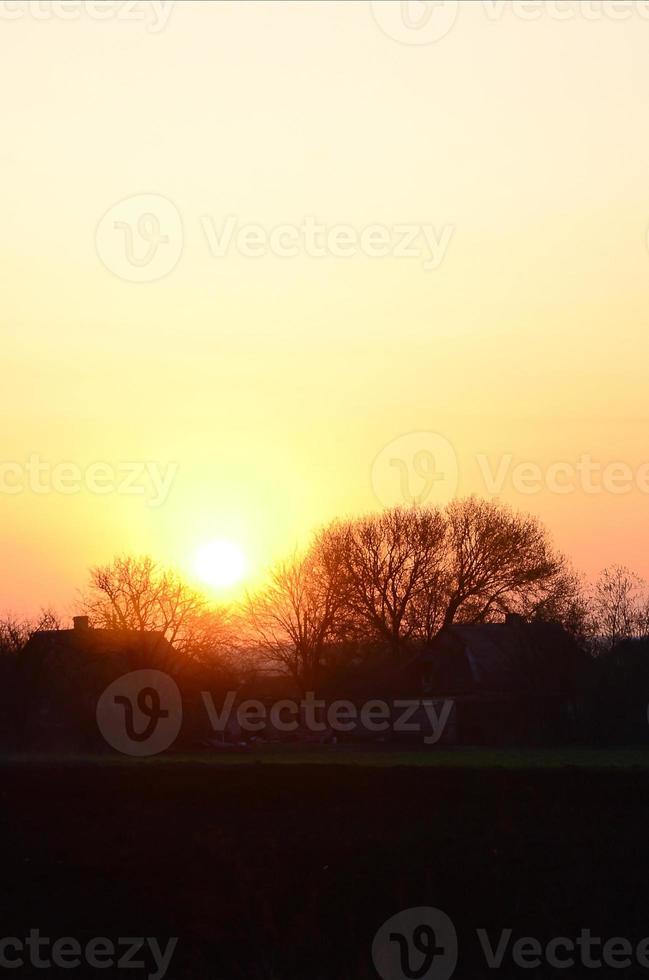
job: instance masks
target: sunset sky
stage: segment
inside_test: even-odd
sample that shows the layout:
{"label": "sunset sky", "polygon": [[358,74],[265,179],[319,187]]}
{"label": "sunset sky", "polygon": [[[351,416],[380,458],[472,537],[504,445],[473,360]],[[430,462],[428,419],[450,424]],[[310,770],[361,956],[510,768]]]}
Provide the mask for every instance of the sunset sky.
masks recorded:
{"label": "sunset sky", "polygon": [[[417,489],[433,459],[443,467],[425,502],[489,491],[542,517],[578,569],[590,575],[611,562],[624,562],[647,576],[648,425],[649,193],[649,15],[640,4],[554,4],[534,18],[489,4],[462,4],[444,36],[429,38],[426,6],[392,4],[309,2],[135,4],[136,21],[119,5],[66,4],[1,4],[0,78],[4,95],[0,155],[1,528],[0,610],[32,611],[48,603],[67,611],[89,567],[122,552],[147,553],[190,574],[195,551],[216,537],[236,542],[248,555],[248,584],[325,520],[402,501],[404,484]],[[120,489],[126,465],[157,467],[172,480],[162,501],[142,470],[142,495]],[[599,467],[620,464],[596,490],[588,490],[576,466],[587,456]],[[528,492],[513,471],[522,462],[539,467],[541,486]],[[101,462],[117,477],[101,494],[87,469]],[[30,457],[44,464],[37,487],[25,468]],[[567,493],[553,490],[556,463],[562,463]],[[63,493],[57,464],[74,466]]]}

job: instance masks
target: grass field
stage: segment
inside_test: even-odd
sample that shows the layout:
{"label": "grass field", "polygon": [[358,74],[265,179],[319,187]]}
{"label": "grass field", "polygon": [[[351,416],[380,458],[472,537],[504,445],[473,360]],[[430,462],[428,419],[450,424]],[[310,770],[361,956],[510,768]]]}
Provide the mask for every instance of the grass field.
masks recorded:
{"label": "grass field", "polygon": [[264,765],[294,766],[299,765],[371,767],[410,767],[499,769],[559,769],[570,768],[603,770],[616,769],[649,769],[649,747],[594,748],[569,746],[554,748],[500,748],[468,747],[405,751],[388,748],[383,750],[343,747],[324,750],[314,747],[299,747],[293,750],[282,747],[269,747],[262,750],[184,754],[166,754],[140,759],[117,754],[87,755],[0,755],[0,766],[120,766],[195,766],[204,767]]}
{"label": "grass field", "polygon": [[[635,942],[649,935],[649,780],[644,752],[460,750],[426,753],[286,753],[203,758],[170,756],[138,762],[114,757],[72,759],[63,764],[14,761],[3,766],[0,781],[0,857],[4,887],[0,892],[0,935],[23,936],[36,927],[46,936],[74,936],[82,942],[97,936],[179,937],[169,980],[377,980],[370,953],[374,934],[386,919],[403,909],[431,905],[449,914],[457,931],[461,954],[456,979],[593,976],[593,971],[487,970],[476,942],[476,929],[512,929],[515,937],[575,936],[584,925],[603,938],[621,936]],[[615,972],[622,977],[648,976],[631,968]],[[143,970],[124,970],[115,975],[144,978]],[[114,974],[85,972],[82,980]],[[33,976],[59,976],[38,969]],[[33,975],[15,969],[14,978]],[[60,976],[82,976],[67,969]]]}

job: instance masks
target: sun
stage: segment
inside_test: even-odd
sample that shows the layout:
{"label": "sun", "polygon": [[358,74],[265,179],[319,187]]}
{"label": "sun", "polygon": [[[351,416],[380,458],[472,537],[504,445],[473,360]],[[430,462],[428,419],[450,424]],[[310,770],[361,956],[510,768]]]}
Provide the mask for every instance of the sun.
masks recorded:
{"label": "sun", "polygon": [[205,543],[195,553],[193,567],[196,575],[203,583],[214,588],[227,588],[238,584],[245,576],[248,565],[246,555],[242,547],[235,541],[228,539],[216,539]]}

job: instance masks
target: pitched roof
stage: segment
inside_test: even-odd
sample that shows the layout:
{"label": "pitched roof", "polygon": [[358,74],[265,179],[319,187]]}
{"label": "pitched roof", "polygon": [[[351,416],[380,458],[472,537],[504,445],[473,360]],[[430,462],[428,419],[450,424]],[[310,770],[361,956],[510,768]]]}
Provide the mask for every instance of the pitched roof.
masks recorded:
{"label": "pitched roof", "polygon": [[78,628],[69,630],[38,631],[33,635],[18,658],[16,663],[18,685],[33,698],[37,696],[52,697],[63,691],[101,692],[106,685],[121,675],[137,669],[150,668],[172,672],[177,661],[176,653],[162,633],[103,629]]}
{"label": "pitched roof", "polygon": [[504,693],[525,692],[531,694],[561,693],[571,689],[578,649],[567,632],[559,624],[539,622],[527,623],[521,618],[511,618],[507,622],[470,625],[454,625],[445,629],[428,645],[416,662],[427,669],[432,689],[441,693]]}
{"label": "pitched roof", "polygon": [[40,661],[53,655],[60,656],[64,655],[67,659],[86,663],[108,657],[113,657],[128,661],[145,659],[153,662],[166,661],[174,651],[162,632],[147,632],[132,630],[113,630],[105,629],[77,628],[75,629],[39,631],[33,634],[20,656],[24,663]]}

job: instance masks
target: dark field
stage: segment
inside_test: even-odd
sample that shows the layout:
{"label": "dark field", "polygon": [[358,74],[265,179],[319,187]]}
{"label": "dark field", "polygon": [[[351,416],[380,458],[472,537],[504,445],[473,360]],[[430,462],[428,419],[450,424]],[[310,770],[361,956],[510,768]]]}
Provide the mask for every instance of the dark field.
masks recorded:
{"label": "dark field", "polygon": [[[1,936],[26,936],[32,927],[49,937],[74,936],[83,943],[94,936],[180,938],[167,977],[215,980],[331,980],[376,977],[371,958],[372,937],[384,920],[404,908],[433,905],[449,914],[458,932],[460,958],[454,977],[649,976],[649,971],[636,965],[626,969],[519,969],[509,963],[498,970],[487,969],[475,932],[484,927],[495,940],[503,927],[544,942],[556,936],[576,937],[583,926],[604,939],[622,935],[635,944],[649,934],[649,773],[633,768],[496,768],[438,765],[418,768],[398,765],[267,765],[244,759],[243,765],[198,764],[6,765],[2,768],[0,829],[3,886],[0,901]],[[92,970],[62,969],[64,977],[144,977],[147,969]],[[5,971],[12,976],[58,976],[57,971],[27,968]]]}

